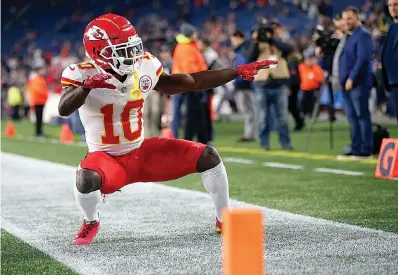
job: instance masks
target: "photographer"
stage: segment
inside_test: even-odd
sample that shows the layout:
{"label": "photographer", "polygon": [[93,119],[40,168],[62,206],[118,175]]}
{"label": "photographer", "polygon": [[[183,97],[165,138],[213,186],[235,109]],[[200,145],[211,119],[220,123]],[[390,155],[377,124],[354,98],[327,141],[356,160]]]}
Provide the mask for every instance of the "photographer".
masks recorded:
{"label": "photographer", "polygon": [[335,92],[342,91],[343,89],[340,83],[339,78],[339,59],[343,50],[346,41],[346,37],[345,33],[346,29],[345,23],[340,14],[334,18],[335,32],[334,32],[336,39],[339,39],[339,42],[334,54],[333,58],[331,78],[332,89],[334,93]]}
{"label": "photographer", "polygon": [[[341,39],[344,38],[343,29],[343,20],[341,19],[341,15],[338,15],[333,22],[329,21],[325,21],[325,26],[317,26],[313,39],[317,45],[316,52],[318,57],[322,58],[325,71],[326,69],[327,75],[326,82],[330,90],[329,117],[330,122],[335,120],[334,109],[334,98],[333,93],[343,90],[339,85],[338,76],[338,62],[344,42],[342,41],[340,44]],[[338,47],[339,45],[339,49],[337,52]]]}
{"label": "photographer", "polygon": [[[282,57],[280,52],[277,48],[266,41],[261,41],[259,44],[259,53],[258,60],[272,59],[277,58],[278,60],[278,66],[267,71],[259,72],[254,81],[255,96],[257,107],[256,109],[258,121],[258,128],[260,140],[260,145],[263,149],[268,150],[270,149],[270,141],[271,125],[276,125],[279,136],[279,140],[282,150],[292,150],[288,121],[288,100],[287,83],[288,85],[290,75],[287,60]],[[273,109],[275,114],[271,116],[271,110]]]}
{"label": "photographer", "polygon": [[293,50],[293,46],[288,43],[282,41],[282,28],[278,21],[273,21],[270,22],[265,19],[261,19],[259,23],[253,27],[252,38],[252,44],[248,51],[248,62],[252,62],[256,61],[260,53],[259,46],[259,42],[266,42],[275,47],[280,51],[283,58],[287,58],[287,57]]}
{"label": "photographer", "polygon": [[[255,62],[261,54],[260,44],[266,43],[277,50],[280,56],[286,60],[289,54],[293,52],[293,46],[290,44],[283,41],[282,39],[287,39],[283,36],[285,32],[280,24],[277,20],[269,21],[264,18],[260,18],[259,23],[255,25],[252,29],[252,42],[248,50],[247,55],[248,62]],[[270,109],[270,115],[269,115],[271,122],[274,120],[270,118],[275,117],[275,111]],[[299,129],[303,127],[302,123],[298,123],[299,127],[295,127]]]}
{"label": "photographer", "polygon": [[[333,58],[338,45],[340,41],[341,37],[340,31],[334,26],[332,21],[325,21],[324,25],[318,25],[313,36],[313,40],[314,40],[317,47],[317,55],[323,58],[324,66],[325,69],[331,76],[333,64]],[[341,18],[341,16],[337,16],[334,20],[335,22]]]}

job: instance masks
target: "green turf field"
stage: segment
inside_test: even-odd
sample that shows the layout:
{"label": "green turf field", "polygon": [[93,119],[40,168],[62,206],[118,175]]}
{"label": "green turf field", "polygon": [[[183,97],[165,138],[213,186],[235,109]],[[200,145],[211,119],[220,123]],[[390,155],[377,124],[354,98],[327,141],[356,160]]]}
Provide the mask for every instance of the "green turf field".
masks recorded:
{"label": "green turf field", "polygon": [[[241,135],[242,124],[238,122],[217,122],[215,145],[223,158],[236,158],[256,161],[252,164],[233,163],[225,162],[230,180],[230,193],[232,198],[251,203],[290,212],[346,223],[398,233],[398,182],[387,180],[375,179],[373,175],[375,170],[376,160],[360,161],[340,161],[336,158],[342,147],[348,144],[349,138],[348,126],[343,123],[335,123],[335,139],[334,150],[329,148],[328,123],[319,123],[314,128],[308,152],[302,152],[305,146],[306,132],[292,133],[292,143],[295,149],[293,152],[280,152],[276,134],[272,134],[271,151],[262,151],[255,142],[242,144],[235,142]],[[75,166],[85,156],[86,148],[82,146],[54,144],[44,141],[15,139],[2,137],[2,151]],[[7,247],[25,247],[23,251],[29,251],[24,244],[2,231],[2,268],[3,274],[18,274],[18,268],[23,271],[25,262],[19,260],[14,267],[15,255],[5,248]],[[199,175],[192,175],[179,180],[165,183],[176,187],[204,191]],[[36,271],[28,274],[50,274],[51,266],[58,263],[53,261],[47,265],[48,258],[33,249],[32,252],[35,256],[34,264],[49,266],[47,271],[37,267]],[[364,176],[354,176],[314,172],[315,168],[329,168],[363,172]],[[16,123],[17,131],[21,138],[33,135],[33,126],[26,122]],[[302,170],[285,169],[263,166],[262,162],[275,162],[303,166]],[[51,138],[57,138],[61,128],[46,126],[45,133]],[[392,137],[398,136],[398,128],[395,124],[388,127]],[[1,122],[3,130],[5,122]]]}
{"label": "green turf field", "polygon": [[76,274],[58,262],[37,249],[34,248],[14,237],[4,230],[1,230],[1,274],[8,274],[18,275],[25,274],[44,274],[48,275],[57,274]]}

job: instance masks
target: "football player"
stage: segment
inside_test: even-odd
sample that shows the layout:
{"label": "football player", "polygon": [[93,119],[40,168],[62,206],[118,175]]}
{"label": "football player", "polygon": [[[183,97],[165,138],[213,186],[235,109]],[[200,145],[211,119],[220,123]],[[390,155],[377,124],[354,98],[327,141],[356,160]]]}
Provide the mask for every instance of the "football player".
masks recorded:
{"label": "football player", "polygon": [[251,81],[260,69],[266,69],[277,62],[267,60],[239,66],[234,68],[186,74],[175,74],[169,75],[163,72],[162,66],[158,59],[149,53],[144,51],[142,42],[135,29],[127,19],[115,14],[106,14],[96,18],[87,25],[82,39],[89,62],[69,65],[63,72],[61,80],[64,87],[64,92],[60,100],[58,108],[60,116],[67,116],[78,110],[85,130],[88,153],[77,169],[74,193],[76,201],[84,216],[83,224],[72,242],[77,245],[91,244],[99,229],[98,205],[101,200],[101,194],[110,194],[131,183],[138,182],[162,182],[177,179],[193,173],[200,173],[204,185],[213,200],[216,211],[216,231],[221,232],[223,220],[221,214],[222,208],[230,208],[228,180],[226,170],[218,153],[213,147],[190,141],[155,137],[144,140],[143,115],[144,102],[149,93],[155,91],[171,95],[191,91],[207,90],[224,84],[239,76]]}

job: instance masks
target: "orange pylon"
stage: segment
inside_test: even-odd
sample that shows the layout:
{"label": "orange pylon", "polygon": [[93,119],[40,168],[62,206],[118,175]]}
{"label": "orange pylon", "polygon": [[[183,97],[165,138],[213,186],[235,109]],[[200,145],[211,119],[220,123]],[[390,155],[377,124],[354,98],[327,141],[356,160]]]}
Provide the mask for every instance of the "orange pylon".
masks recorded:
{"label": "orange pylon", "polygon": [[263,217],[262,212],[258,209],[223,209],[223,229],[222,234],[223,244],[223,275],[265,275],[265,270],[264,257],[265,253],[264,246],[264,236]]}
{"label": "orange pylon", "polygon": [[72,143],[74,140],[73,134],[68,124],[63,124],[61,129],[60,138],[60,143],[66,144],[68,143]]}
{"label": "orange pylon", "polygon": [[12,121],[8,121],[8,122],[5,129],[5,136],[8,137],[15,137],[16,135],[16,130],[13,122]]}

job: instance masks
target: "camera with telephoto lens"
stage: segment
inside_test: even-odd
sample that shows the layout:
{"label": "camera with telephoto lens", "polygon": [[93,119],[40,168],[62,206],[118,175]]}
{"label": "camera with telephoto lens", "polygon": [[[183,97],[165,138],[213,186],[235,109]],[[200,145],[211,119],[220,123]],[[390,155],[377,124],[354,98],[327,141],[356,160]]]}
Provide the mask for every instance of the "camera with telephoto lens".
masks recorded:
{"label": "camera with telephoto lens", "polygon": [[270,42],[270,37],[272,37],[274,31],[273,30],[272,22],[270,22],[266,19],[264,18],[260,18],[257,23],[253,26],[252,31],[253,32],[257,31],[258,34],[257,39],[258,42]]}
{"label": "camera with telephoto lens", "polygon": [[273,32],[273,29],[271,25],[269,24],[264,24],[266,25],[261,25],[258,29],[258,35],[257,40],[260,42],[268,42],[270,41],[270,37],[268,36],[272,36]]}
{"label": "camera with telephoto lens", "polygon": [[315,42],[316,46],[320,47],[324,53],[334,53],[339,43],[339,39],[335,38],[334,35],[334,30],[332,29],[325,29],[322,25],[318,25],[311,39]]}

